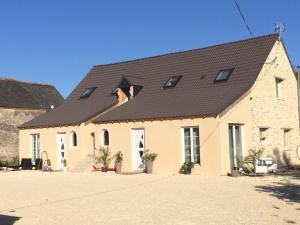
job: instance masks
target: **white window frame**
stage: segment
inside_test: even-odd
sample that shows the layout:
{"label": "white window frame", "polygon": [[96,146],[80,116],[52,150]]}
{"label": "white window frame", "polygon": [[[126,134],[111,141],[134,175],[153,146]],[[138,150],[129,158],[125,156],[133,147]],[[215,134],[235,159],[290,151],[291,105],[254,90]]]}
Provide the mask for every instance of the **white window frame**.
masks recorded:
{"label": "white window frame", "polygon": [[31,150],[32,160],[35,161],[36,159],[40,157],[40,134],[38,133],[34,133],[36,134],[31,134]]}
{"label": "white window frame", "polygon": [[192,129],[197,128],[198,128],[199,132],[199,159],[199,163],[196,164],[201,165],[201,154],[200,137],[200,127],[198,126],[185,126],[181,128],[182,132],[181,130],[182,149],[182,163],[186,162],[185,161],[185,148],[184,133],[184,129],[189,128],[190,130],[190,134],[191,152],[191,162],[194,162],[194,150],[193,152],[194,147],[193,138],[193,134]]}
{"label": "white window frame", "polygon": [[[229,122],[228,127],[231,126],[233,126],[233,143],[235,150],[236,148],[236,138],[235,131],[234,127],[237,126],[239,126],[241,129],[241,147],[242,157],[244,158],[246,154],[245,149],[245,143],[244,128],[244,124],[238,123],[230,123]],[[236,152],[232,152],[234,153],[234,160],[236,160],[232,163],[235,164],[237,165],[236,156]],[[228,134],[229,136],[229,133]]]}
{"label": "white window frame", "polygon": [[283,99],[283,93],[282,91],[283,87],[282,89],[284,79],[279,77],[275,77],[275,81],[276,97],[278,99]]}

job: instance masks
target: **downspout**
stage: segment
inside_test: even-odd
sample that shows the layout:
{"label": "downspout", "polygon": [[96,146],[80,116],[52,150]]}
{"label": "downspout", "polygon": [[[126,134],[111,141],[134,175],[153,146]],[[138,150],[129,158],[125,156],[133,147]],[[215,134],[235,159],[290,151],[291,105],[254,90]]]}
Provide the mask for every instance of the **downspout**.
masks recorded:
{"label": "downspout", "polygon": [[299,132],[299,136],[300,134],[300,89],[299,91],[300,85],[300,66],[297,66],[297,85],[298,101],[298,120]]}

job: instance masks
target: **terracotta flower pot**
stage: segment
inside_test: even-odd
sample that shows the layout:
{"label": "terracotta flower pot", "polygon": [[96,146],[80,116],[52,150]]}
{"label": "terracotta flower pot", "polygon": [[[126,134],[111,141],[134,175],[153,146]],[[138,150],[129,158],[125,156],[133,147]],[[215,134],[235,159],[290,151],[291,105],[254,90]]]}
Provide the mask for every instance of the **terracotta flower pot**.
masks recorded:
{"label": "terracotta flower pot", "polygon": [[106,167],[102,167],[101,170],[101,172],[107,172],[108,170],[108,168]]}

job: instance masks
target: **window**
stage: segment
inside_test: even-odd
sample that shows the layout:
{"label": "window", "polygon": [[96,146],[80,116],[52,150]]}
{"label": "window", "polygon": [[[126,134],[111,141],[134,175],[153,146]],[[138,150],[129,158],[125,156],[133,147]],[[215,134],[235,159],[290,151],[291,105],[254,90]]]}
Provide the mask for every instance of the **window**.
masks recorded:
{"label": "window", "polygon": [[282,87],[283,79],[277,78],[275,78],[276,86],[276,98],[282,98]]}
{"label": "window", "polygon": [[163,88],[168,88],[175,87],[179,81],[182,77],[183,76],[171,76],[164,85]]}
{"label": "window", "polygon": [[119,88],[115,88],[111,93],[112,96],[117,96],[118,98],[118,92]]}
{"label": "window", "polygon": [[109,134],[108,130],[103,130],[102,133],[102,145],[104,146],[108,146],[109,144]]}
{"label": "window", "polygon": [[185,127],[187,128],[183,128],[184,136],[184,156],[185,162],[191,162],[195,163],[200,164],[200,154],[199,135],[199,128],[197,127]]}
{"label": "window", "polygon": [[71,147],[77,147],[77,136],[76,132],[72,131],[71,134]]}
{"label": "window", "polygon": [[40,135],[38,134],[33,134],[31,135],[32,141],[32,160],[34,161],[38,158],[40,157]]}
{"label": "window", "polygon": [[262,143],[266,141],[267,132],[268,128],[259,128],[259,133],[260,143]]}
{"label": "window", "polygon": [[240,167],[240,163],[243,159],[243,125],[239,124],[229,124],[229,141],[230,161],[230,167],[233,169],[239,168]]}
{"label": "window", "polygon": [[225,81],[229,79],[230,76],[234,69],[227,69],[219,71],[219,73],[215,80],[215,82],[221,81]]}
{"label": "window", "polygon": [[80,97],[80,99],[88,98],[94,91],[96,88],[97,87],[89,87],[91,88],[87,88]]}
{"label": "window", "polygon": [[287,148],[288,148],[289,144],[289,139],[290,129],[286,129],[282,130],[284,131],[284,147]]}

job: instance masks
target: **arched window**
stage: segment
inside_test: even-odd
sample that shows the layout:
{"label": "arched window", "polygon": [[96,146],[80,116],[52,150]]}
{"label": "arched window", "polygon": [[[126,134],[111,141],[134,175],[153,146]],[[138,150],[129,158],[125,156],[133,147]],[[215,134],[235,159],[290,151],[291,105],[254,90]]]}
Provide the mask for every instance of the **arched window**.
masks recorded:
{"label": "arched window", "polygon": [[72,147],[76,147],[77,145],[77,136],[76,132],[72,131],[71,134],[71,145]]}
{"label": "arched window", "polygon": [[108,146],[109,144],[109,134],[108,130],[102,130],[102,145],[104,146]]}

